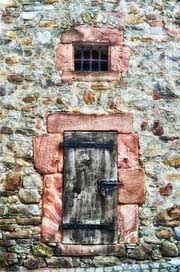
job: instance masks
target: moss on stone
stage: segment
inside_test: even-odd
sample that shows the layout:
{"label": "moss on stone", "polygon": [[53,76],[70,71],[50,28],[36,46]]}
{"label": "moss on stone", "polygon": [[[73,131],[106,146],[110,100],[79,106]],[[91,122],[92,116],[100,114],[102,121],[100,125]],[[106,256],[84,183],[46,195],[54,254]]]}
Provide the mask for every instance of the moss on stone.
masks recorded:
{"label": "moss on stone", "polygon": [[46,245],[42,243],[37,244],[39,245],[34,246],[32,252],[33,250],[33,255],[37,256],[46,257],[44,256],[51,257],[53,254],[53,252],[51,248]]}

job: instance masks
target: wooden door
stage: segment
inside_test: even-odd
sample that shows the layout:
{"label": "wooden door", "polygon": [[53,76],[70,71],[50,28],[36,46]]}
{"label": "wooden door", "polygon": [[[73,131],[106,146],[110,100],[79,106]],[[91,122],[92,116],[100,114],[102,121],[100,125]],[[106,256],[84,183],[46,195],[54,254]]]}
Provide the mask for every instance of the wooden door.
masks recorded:
{"label": "wooden door", "polygon": [[[64,173],[63,196],[63,222],[62,226],[63,232],[63,243],[76,244],[111,244],[117,242],[117,217],[116,213],[117,203],[117,190],[116,186],[117,176],[117,137],[116,132],[64,132]],[[115,182],[112,187],[110,182]]]}

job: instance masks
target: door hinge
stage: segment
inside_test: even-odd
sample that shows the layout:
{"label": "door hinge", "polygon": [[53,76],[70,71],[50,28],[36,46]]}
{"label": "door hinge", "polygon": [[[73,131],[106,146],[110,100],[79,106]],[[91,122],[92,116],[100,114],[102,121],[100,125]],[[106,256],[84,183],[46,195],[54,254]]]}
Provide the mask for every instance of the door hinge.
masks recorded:
{"label": "door hinge", "polygon": [[78,141],[64,141],[64,142],[59,144],[60,148],[86,148],[107,149],[112,150],[114,147],[114,142],[112,141],[101,143],[96,142],[80,141],[82,142]]}
{"label": "door hinge", "polygon": [[100,230],[106,230],[110,231],[114,230],[115,227],[113,223],[95,224],[91,224],[75,223],[64,223],[60,226],[62,226],[62,229],[66,230],[73,229],[79,229]]}

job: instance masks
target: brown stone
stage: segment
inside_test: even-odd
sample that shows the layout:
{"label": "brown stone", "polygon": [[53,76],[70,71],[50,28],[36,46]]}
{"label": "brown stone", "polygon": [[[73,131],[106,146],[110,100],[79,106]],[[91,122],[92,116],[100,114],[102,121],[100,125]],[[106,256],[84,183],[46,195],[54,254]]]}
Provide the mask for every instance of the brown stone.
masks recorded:
{"label": "brown stone", "polygon": [[12,224],[16,223],[16,220],[12,218],[2,218],[1,220],[0,218],[0,223],[1,225],[6,224]]}
{"label": "brown stone", "polygon": [[152,130],[153,134],[157,136],[160,136],[164,134],[164,130],[159,121],[155,121],[157,122],[154,122]]}
{"label": "brown stone", "polygon": [[41,217],[31,217],[27,218],[21,217],[17,217],[16,220],[17,224],[22,225],[34,225],[32,226],[40,225],[41,221]]}
{"label": "brown stone", "polygon": [[124,244],[108,245],[67,245],[59,243],[58,243],[56,247],[56,249],[55,254],[58,256],[83,256],[81,257],[88,256],[98,256],[96,255],[106,256],[106,255],[124,257],[125,255],[125,248]]}
{"label": "brown stone", "polygon": [[118,167],[123,168],[130,168],[134,167],[138,165],[138,161],[139,149],[138,147],[139,143],[139,139],[137,135],[133,133],[129,134],[118,134]]}
{"label": "brown stone", "polygon": [[19,62],[17,58],[15,57],[7,57],[5,60],[6,64],[11,65],[15,64]]}
{"label": "brown stone", "polygon": [[42,21],[39,23],[39,27],[53,28],[57,28],[58,26],[58,24],[54,21]]}
{"label": "brown stone", "polygon": [[34,96],[26,96],[28,97],[24,97],[23,100],[22,98],[23,102],[28,103],[34,103],[32,102],[37,101],[37,98]]}
{"label": "brown stone", "polygon": [[15,83],[21,83],[24,79],[23,75],[17,74],[10,74],[10,76],[9,74],[7,78],[10,82]]}
{"label": "brown stone", "polygon": [[126,243],[130,243],[134,244],[138,242],[138,228],[139,224],[138,211],[138,205],[118,205],[118,222],[119,228],[120,240]]}
{"label": "brown stone", "polygon": [[56,135],[51,135],[37,136],[33,137],[34,158],[35,167],[39,173],[46,174],[54,173],[63,171],[62,170],[63,164],[63,151],[61,147],[60,149],[60,144],[63,140],[63,136],[60,134]]}
{"label": "brown stone", "polygon": [[90,91],[85,91],[83,97],[84,100],[86,104],[92,104],[96,101],[96,97],[94,93]]}
{"label": "brown stone", "polygon": [[21,185],[21,174],[18,172],[12,172],[8,174],[4,182],[3,186],[5,190],[13,191],[19,189]]}
{"label": "brown stone", "polygon": [[128,257],[128,258],[137,259],[135,260],[140,260],[142,261],[150,258],[150,254],[149,249],[147,253],[145,249],[145,248],[141,246],[138,246],[133,249],[129,250],[128,255],[127,253]]}
{"label": "brown stone", "polygon": [[18,263],[18,257],[16,253],[3,253],[0,257],[0,267],[3,267],[13,265]]}
{"label": "brown stone", "polygon": [[61,223],[62,217],[62,174],[56,174],[52,175],[48,175],[44,176],[44,189],[43,196],[42,221],[41,234],[43,241],[60,241],[61,239],[61,234],[59,230],[59,227]]}
{"label": "brown stone", "polygon": [[144,131],[147,129],[148,123],[149,122],[146,121],[142,122],[141,126],[141,130]]}
{"label": "brown stone", "polygon": [[172,184],[168,183],[165,187],[162,187],[159,189],[161,196],[170,196],[172,193],[173,188]]}
{"label": "brown stone", "polygon": [[49,133],[62,133],[66,130],[95,131],[116,131],[124,133],[128,133],[132,131],[132,114],[130,113],[125,113],[106,115],[96,115],[70,114],[56,113],[48,116],[47,121],[47,129]]}
{"label": "brown stone", "polygon": [[44,0],[44,4],[53,4],[58,2],[60,0]]}
{"label": "brown stone", "polygon": [[153,99],[155,100],[159,100],[161,97],[159,92],[154,90],[153,93]]}
{"label": "brown stone", "polygon": [[156,231],[156,234],[157,238],[162,239],[167,239],[172,237],[173,236],[173,232],[171,228],[167,228],[169,229],[161,229]]}
{"label": "brown stone", "polygon": [[21,41],[22,44],[27,46],[32,44],[32,39],[29,37],[24,37]]}
{"label": "brown stone", "polygon": [[177,158],[165,161],[164,162],[165,164],[170,166],[173,167],[177,168],[180,167],[180,158],[179,157]]}
{"label": "brown stone", "polygon": [[169,174],[166,176],[167,180],[171,181],[180,180],[180,174]]}
{"label": "brown stone", "polygon": [[174,206],[166,210],[164,210],[158,213],[155,219],[156,224],[159,225],[166,226],[175,227],[180,225],[180,206],[176,205],[174,205]]}
{"label": "brown stone", "polygon": [[119,186],[119,188],[118,193],[119,191],[118,199],[119,203],[126,204],[140,204],[144,203],[145,199],[144,177],[144,172],[141,170],[123,169],[119,169],[118,173],[119,175],[119,182],[123,184]]}
{"label": "brown stone", "polygon": [[5,232],[4,235],[5,239],[17,239],[30,238],[31,236],[31,231],[27,230],[22,230],[18,231],[10,232]]}

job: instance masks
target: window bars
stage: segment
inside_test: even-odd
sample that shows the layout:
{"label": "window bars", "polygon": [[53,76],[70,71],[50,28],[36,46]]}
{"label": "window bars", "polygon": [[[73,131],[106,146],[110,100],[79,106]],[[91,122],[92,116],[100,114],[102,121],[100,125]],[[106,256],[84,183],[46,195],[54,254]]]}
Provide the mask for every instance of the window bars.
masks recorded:
{"label": "window bars", "polygon": [[74,45],[74,61],[75,71],[84,72],[95,72],[108,71],[109,69],[109,59],[108,55],[109,47],[108,45]]}

